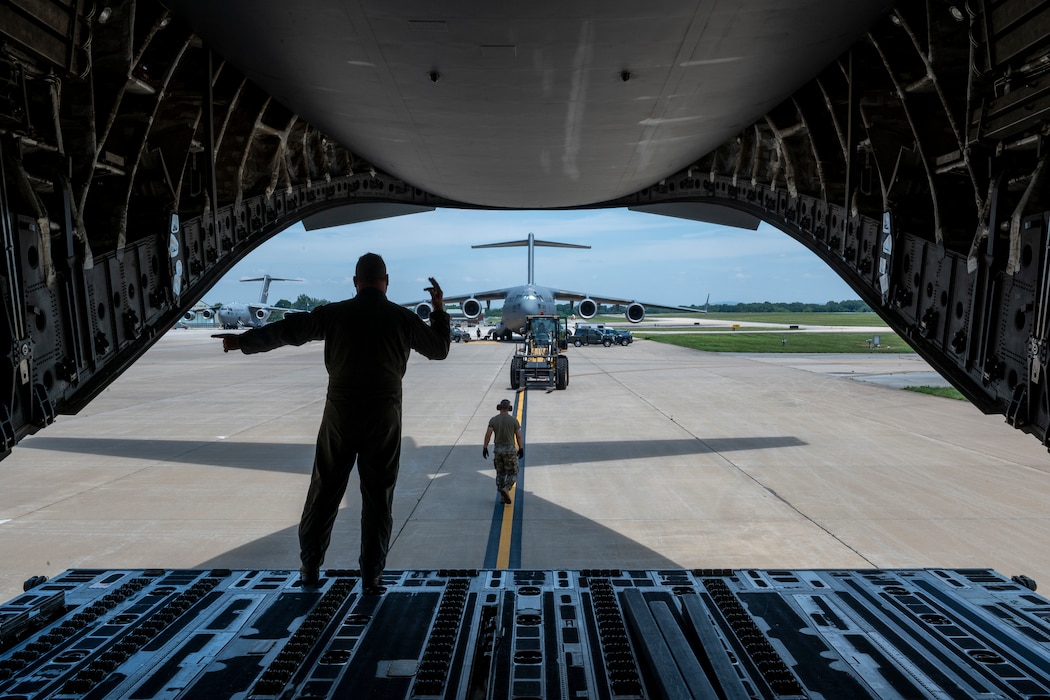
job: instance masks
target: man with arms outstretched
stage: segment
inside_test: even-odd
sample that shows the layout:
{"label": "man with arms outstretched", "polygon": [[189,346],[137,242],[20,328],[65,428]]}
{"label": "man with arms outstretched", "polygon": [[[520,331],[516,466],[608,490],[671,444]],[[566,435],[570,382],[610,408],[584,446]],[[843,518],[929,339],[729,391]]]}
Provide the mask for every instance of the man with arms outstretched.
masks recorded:
{"label": "man with arms outstretched", "polygon": [[365,594],[382,594],[382,578],[392,530],[392,501],[399,468],[402,416],[402,383],[411,349],[430,359],[445,359],[450,345],[450,319],[444,310],[442,289],[433,277],[429,278],[432,311],[429,327],[413,312],[386,299],[389,280],[383,258],[368,252],[358,262],[353,280],[357,293],[354,298],[318,307],[309,313],[287,314],[284,319],[241,334],[217,334],[223,341],[223,351],[238,350],[247,354],[265,352],[284,345],[301,345],[311,340],[325,340],[324,358],[329,380],[324,412],[317,438],[313,472],[299,528],[302,586],[318,586],[320,571],[350,472],[357,461],[362,499],[360,567]]}

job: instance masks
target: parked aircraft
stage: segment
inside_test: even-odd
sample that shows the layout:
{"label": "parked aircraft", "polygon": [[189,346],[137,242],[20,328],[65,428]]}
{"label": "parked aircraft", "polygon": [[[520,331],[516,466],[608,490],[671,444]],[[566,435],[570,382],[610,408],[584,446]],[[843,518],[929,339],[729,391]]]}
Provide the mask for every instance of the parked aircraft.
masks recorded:
{"label": "parked aircraft", "polygon": [[[639,323],[645,318],[645,305],[637,300],[617,298],[559,289],[537,285],[534,280],[534,250],[536,246],[549,247],[590,249],[585,245],[536,240],[534,234],[530,232],[527,239],[497,243],[476,245],[471,248],[528,247],[528,282],[523,285],[458,296],[447,295],[443,298],[449,303],[460,303],[462,312],[467,318],[476,319],[483,314],[482,302],[486,302],[486,309],[492,300],[503,300],[502,317],[499,323],[490,333],[492,338],[508,340],[512,338],[513,333],[523,333],[526,317],[532,315],[557,315],[557,301],[568,301],[574,304],[574,313],[586,320],[595,316],[601,304],[626,305],[625,318],[632,323]],[[432,308],[428,300],[403,304],[414,309],[422,319],[428,319]],[[649,303],[649,305],[696,313],[697,309],[663,304]]]}
{"label": "parked aircraft", "polygon": [[185,320],[194,320],[198,314],[206,319],[214,318],[223,329],[252,328],[264,326],[272,313],[295,313],[299,311],[268,305],[269,284],[274,281],[290,281],[301,282],[303,279],[275,278],[267,274],[261,277],[251,278],[242,278],[240,282],[248,282],[263,281],[259,303],[234,302],[201,309],[193,309],[185,314]]}

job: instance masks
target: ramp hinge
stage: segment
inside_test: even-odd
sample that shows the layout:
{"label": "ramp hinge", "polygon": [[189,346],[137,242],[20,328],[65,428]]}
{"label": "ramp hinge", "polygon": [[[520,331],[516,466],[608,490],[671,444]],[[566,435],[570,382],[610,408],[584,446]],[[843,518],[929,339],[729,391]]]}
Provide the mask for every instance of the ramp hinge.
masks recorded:
{"label": "ramp hinge", "polygon": [[47,395],[46,391],[43,385],[39,384],[34,384],[33,389],[33,393],[35,405],[35,409],[36,424],[42,427],[50,425],[55,420],[55,412],[54,407]]}
{"label": "ramp hinge", "polygon": [[10,452],[15,444],[15,432],[10,413],[6,405],[0,405],[0,447],[5,455]]}
{"label": "ramp hinge", "polygon": [[1010,404],[1006,413],[1006,422],[1010,425],[1016,428],[1020,428],[1027,423],[1027,387],[1023,385],[1018,385],[1014,389]]}

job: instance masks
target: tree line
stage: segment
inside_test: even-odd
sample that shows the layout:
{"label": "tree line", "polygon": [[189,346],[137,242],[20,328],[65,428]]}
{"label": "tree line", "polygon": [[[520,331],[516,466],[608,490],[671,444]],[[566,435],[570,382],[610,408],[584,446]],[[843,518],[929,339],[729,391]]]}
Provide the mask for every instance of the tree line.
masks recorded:
{"label": "tree line", "polygon": [[[860,300],[843,300],[841,301],[829,301],[825,303],[783,302],[767,302],[724,304],[710,304],[707,308],[709,312],[728,313],[770,313],[775,312],[806,313],[810,312],[837,313],[869,313],[873,311],[868,304]],[[691,308],[705,308],[701,305],[690,305]]]}
{"label": "tree line", "polygon": [[313,298],[305,294],[300,294],[294,302],[282,298],[273,305],[277,307],[306,311],[331,303],[326,299]]}

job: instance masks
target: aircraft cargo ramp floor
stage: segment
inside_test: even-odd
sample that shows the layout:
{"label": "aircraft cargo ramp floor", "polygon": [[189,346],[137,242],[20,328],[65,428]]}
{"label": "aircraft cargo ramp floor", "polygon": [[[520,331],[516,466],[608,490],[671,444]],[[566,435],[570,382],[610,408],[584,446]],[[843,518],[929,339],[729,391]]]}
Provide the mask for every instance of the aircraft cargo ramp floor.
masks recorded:
{"label": "aircraft cargo ramp floor", "polygon": [[386,572],[386,593],[364,596],[354,571],[326,571],[318,588],[304,589],[290,570],[84,570],[70,570],[33,588],[0,609],[0,697],[5,698],[428,698],[982,698],[1050,696],[1050,602],[989,569],[825,570],[430,570]]}
{"label": "aircraft cargo ramp floor", "polygon": [[[361,495],[351,487],[337,521],[322,588],[307,592],[298,586],[297,525],[306,489],[326,380],[320,342],[258,355],[223,354],[207,330],[171,332],[86,408],[23,440],[0,465],[0,604],[0,688],[0,700],[55,698],[554,698],[811,697],[1050,698],[1050,604],[1041,596],[1050,578],[1050,459],[1043,445],[966,403],[881,386],[870,381],[930,371],[911,354],[721,356],[640,340],[629,346],[569,348],[571,384],[565,391],[509,390],[510,343],[461,342],[442,363],[413,356],[406,375],[404,433],[385,596],[364,598],[356,576]],[[504,397],[523,415],[526,451],[511,505],[502,504],[481,445],[488,420]],[[1041,584],[1037,593],[1012,580],[1017,575]]]}

